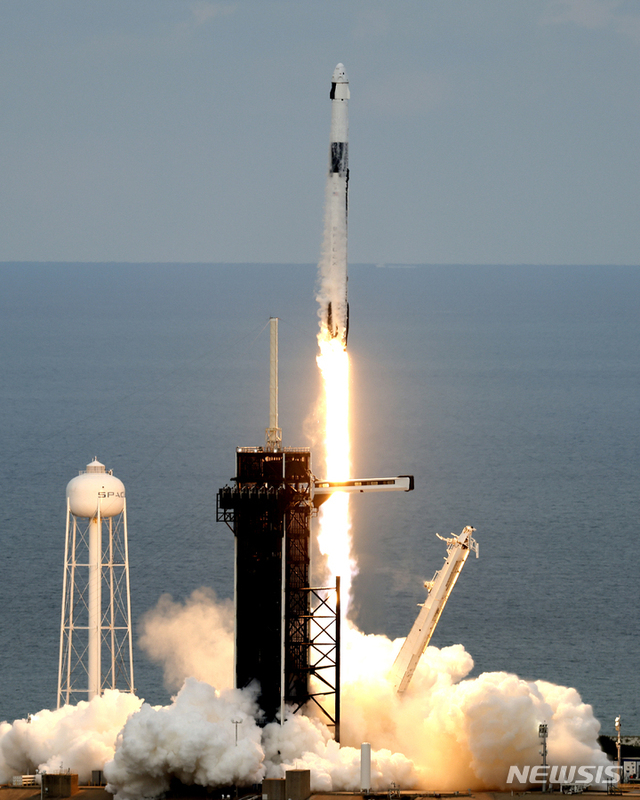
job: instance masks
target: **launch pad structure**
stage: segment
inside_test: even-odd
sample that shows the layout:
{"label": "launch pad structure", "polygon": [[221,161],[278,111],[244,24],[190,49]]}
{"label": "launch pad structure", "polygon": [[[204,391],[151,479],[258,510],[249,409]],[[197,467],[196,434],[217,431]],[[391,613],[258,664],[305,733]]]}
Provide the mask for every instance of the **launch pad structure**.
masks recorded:
{"label": "launch pad structure", "polygon": [[[339,587],[324,590],[310,587],[310,542],[312,506],[311,454],[308,448],[286,448],[276,451],[259,448],[237,448],[235,486],[220,489],[217,498],[217,519],[227,523],[235,535],[235,607],[236,611],[235,670],[236,687],[246,687],[256,680],[260,686],[259,704],[268,721],[283,717],[285,704],[297,711],[312,700],[320,707],[339,740],[339,704],[334,701],[339,695]],[[322,626],[324,637],[313,623],[312,599],[320,599],[327,618]],[[323,689],[316,693],[310,687],[310,674],[320,677]],[[332,628],[331,642],[321,642]],[[328,592],[334,595],[333,604],[327,599]],[[333,678],[327,676],[328,671],[333,671]]]}
{"label": "launch pad structure", "polygon": [[[235,536],[235,686],[242,689],[257,681],[260,687],[258,700],[266,722],[279,718],[283,722],[285,705],[296,711],[311,701],[320,708],[338,741],[340,728],[339,709],[339,624],[340,616],[339,587],[317,588],[310,587],[310,543],[313,506],[313,480],[310,448],[282,447],[281,430],[278,426],[278,319],[270,318],[270,424],[266,431],[266,447],[237,447],[235,485],[222,488],[217,493],[216,519],[227,524]],[[320,688],[315,692],[309,684],[312,673],[318,680]],[[312,604],[322,611],[313,625]]]}
{"label": "launch pad structure", "polygon": [[358,479],[340,482],[318,481],[313,475],[309,448],[282,447],[282,431],[278,426],[278,319],[270,318],[270,420],[264,447],[237,447],[236,452],[236,476],[232,479],[233,485],[219,489],[216,499],[216,520],[227,524],[235,537],[235,687],[244,688],[256,683],[259,687],[258,701],[265,723],[278,719],[284,723],[285,706],[295,713],[312,703],[322,712],[324,724],[333,729],[335,740],[340,742],[340,578],[336,579],[336,587],[311,587],[310,582],[311,521],[318,507],[335,492],[358,493],[374,491],[409,491],[413,489],[413,477]]}

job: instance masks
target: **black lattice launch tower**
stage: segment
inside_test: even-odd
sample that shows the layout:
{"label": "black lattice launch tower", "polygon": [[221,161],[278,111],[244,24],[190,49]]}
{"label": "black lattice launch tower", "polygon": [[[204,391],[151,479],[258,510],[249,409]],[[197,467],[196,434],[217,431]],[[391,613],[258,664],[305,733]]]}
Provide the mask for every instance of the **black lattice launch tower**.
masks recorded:
{"label": "black lattice launch tower", "polygon": [[[313,506],[313,483],[310,448],[283,447],[281,430],[278,426],[278,358],[277,319],[271,318],[270,426],[266,429],[266,447],[237,447],[235,485],[220,489],[217,496],[217,519],[228,524],[235,536],[235,686],[242,689],[256,681],[260,686],[259,702],[265,722],[284,717],[285,704],[297,712],[311,700],[320,707],[339,740],[339,593],[335,588],[324,591],[310,586],[310,541]],[[315,673],[323,689],[312,691],[310,678]],[[312,606],[319,609],[318,621],[314,623]]]}

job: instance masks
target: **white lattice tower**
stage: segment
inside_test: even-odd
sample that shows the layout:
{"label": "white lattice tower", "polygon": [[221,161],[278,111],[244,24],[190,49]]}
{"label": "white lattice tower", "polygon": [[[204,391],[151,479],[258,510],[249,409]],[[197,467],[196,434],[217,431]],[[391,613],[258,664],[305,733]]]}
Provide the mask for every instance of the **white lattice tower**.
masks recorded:
{"label": "white lattice tower", "polygon": [[81,700],[89,700],[110,688],[133,693],[134,685],[125,487],[122,482],[96,460],[67,485],[67,511],[57,699],[58,707]]}

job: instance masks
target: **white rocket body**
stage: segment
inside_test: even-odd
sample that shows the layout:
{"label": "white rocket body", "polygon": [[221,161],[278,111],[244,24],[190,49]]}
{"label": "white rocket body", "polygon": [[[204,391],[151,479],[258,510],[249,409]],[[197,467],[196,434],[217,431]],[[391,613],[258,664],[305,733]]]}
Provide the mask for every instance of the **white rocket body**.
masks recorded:
{"label": "white rocket body", "polygon": [[333,73],[330,93],[331,105],[331,125],[329,170],[327,184],[325,231],[322,256],[320,264],[320,285],[318,298],[320,305],[321,326],[332,339],[339,339],[346,349],[348,332],[349,316],[347,296],[347,232],[349,168],[348,163],[348,102],[350,97],[348,77],[342,64],[338,64]]}

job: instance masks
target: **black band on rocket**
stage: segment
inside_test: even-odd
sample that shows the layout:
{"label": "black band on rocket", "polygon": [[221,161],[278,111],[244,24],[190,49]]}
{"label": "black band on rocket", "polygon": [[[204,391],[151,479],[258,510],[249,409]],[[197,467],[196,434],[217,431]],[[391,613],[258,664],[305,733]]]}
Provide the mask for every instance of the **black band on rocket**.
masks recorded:
{"label": "black band on rocket", "polygon": [[348,167],[348,143],[344,142],[331,142],[331,172],[333,173],[346,174]]}

